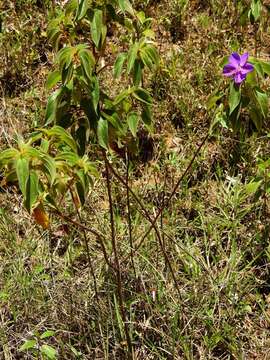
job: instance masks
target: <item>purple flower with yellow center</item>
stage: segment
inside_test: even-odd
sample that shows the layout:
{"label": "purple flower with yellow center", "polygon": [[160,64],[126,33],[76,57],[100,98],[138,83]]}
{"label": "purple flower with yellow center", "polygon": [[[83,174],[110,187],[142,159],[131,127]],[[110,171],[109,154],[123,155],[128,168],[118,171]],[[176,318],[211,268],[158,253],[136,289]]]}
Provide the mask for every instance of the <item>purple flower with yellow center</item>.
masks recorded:
{"label": "purple flower with yellow center", "polygon": [[230,55],[229,59],[229,63],[224,66],[223,71],[224,76],[233,78],[235,84],[239,85],[245,80],[248,73],[253,71],[254,69],[253,65],[247,62],[249,55],[248,51],[242,55],[239,55],[239,54],[235,52]]}

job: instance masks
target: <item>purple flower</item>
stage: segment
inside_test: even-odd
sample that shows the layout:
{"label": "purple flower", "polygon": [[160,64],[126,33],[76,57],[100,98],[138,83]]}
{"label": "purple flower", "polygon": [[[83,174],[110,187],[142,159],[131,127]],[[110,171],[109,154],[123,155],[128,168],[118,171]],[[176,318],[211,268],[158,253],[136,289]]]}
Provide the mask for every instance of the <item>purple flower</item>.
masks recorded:
{"label": "purple flower", "polygon": [[224,66],[223,71],[224,76],[231,77],[234,79],[235,84],[239,85],[240,84],[245,80],[248,73],[254,70],[254,69],[253,65],[247,62],[249,55],[248,53],[244,53],[243,55],[239,55],[239,54],[235,52],[230,55],[229,59],[229,63]]}

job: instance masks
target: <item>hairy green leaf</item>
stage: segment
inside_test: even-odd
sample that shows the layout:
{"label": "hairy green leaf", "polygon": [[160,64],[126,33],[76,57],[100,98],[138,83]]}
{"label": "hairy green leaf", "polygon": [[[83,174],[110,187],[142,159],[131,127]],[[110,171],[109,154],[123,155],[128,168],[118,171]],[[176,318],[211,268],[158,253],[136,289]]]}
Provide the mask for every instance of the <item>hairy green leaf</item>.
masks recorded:
{"label": "hairy green leaf", "polygon": [[25,203],[26,209],[27,209],[30,214],[32,209],[32,208],[36,201],[38,197],[39,193],[39,178],[37,172],[36,172],[32,170],[30,172],[29,178],[27,182],[27,189]]}
{"label": "hairy green leaf", "polygon": [[35,348],[36,344],[37,346],[37,341],[34,339],[29,339],[31,340],[26,340],[22,346],[20,346],[19,351],[25,351]]}
{"label": "hairy green leaf", "polygon": [[137,130],[139,121],[139,117],[137,113],[136,112],[132,112],[128,114],[127,122],[130,130],[133,136],[136,137]]}
{"label": "hairy green leaf", "polygon": [[45,344],[40,347],[40,349],[41,353],[46,356],[49,360],[55,360],[57,355],[57,351],[52,347],[48,345]]}
{"label": "hairy green leaf", "polygon": [[152,103],[152,98],[148,92],[145,89],[141,88],[137,88],[132,94],[133,96],[141,102],[145,103],[149,105],[153,104]]}
{"label": "hairy green leaf", "polygon": [[20,156],[22,157],[17,158],[15,164],[16,172],[19,184],[19,187],[24,197],[25,198],[26,198],[27,188],[27,183],[29,176],[29,160],[24,157]]}
{"label": "hairy green leaf", "polygon": [[98,122],[98,126],[97,131],[98,139],[100,146],[101,146],[106,149],[108,149],[108,122],[106,119],[100,118]]}
{"label": "hairy green leaf", "polygon": [[54,71],[49,73],[46,83],[46,86],[48,90],[52,89],[61,79],[61,75],[59,71],[57,70]]}
{"label": "hairy green leaf", "polygon": [[103,14],[101,10],[99,9],[95,9],[90,20],[90,24],[91,32],[92,39],[96,47],[98,48],[102,33],[103,19]]}
{"label": "hairy green leaf", "polygon": [[229,102],[229,106],[230,110],[229,114],[230,116],[237,107],[240,103],[241,99],[241,94],[240,87],[236,85],[235,85],[232,81],[230,85]]}
{"label": "hairy green leaf", "polygon": [[124,63],[127,57],[127,54],[125,53],[120,53],[117,57],[114,65],[114,69],[113,74],[115,78],[119,78],[121,74]]}
{"label": "hairy green leaf", "polygon": [[78,54],[80,58],[83,69],[85,73],[89,80],[91,79],[92,73],[93,68],[95,64],[95,60],[92,53],[89,49],[81,49]]}

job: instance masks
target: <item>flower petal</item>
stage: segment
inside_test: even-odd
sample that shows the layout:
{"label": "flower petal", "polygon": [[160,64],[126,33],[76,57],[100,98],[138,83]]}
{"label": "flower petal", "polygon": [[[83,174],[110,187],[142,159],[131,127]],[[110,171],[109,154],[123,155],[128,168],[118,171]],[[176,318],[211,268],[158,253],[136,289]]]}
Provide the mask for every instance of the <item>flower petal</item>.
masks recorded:
{"label": "flower petal", "polygon": [[248,52],[244,53],[244,54],[240,56],[240,65],[243,66],[246,64],[249,56],[249,53]]}
{"label": "flower petal", "polygon": [[241,84],[241,82],[245,80],[246,76],[246,74],[242,74],[241,72],[237,72],[239,73],[235,74],[234,78],[234,82],[237,84]]}
{"label": "flower petal", "polygon": [[241,59],[240,55],[238,53],[234,52],[230,55],[229,59],[229,63],[233,66],[237,68],[239,66]]}
{"label": "flower petal", "polygon": [[229,64],[228,64],[224,66],[223,71],[223,75],[225,76],[229,76],[227,77],[234,75],[236,71],[236,69],[233,65]]}
{"label": "flower petal", "polygon": [[241,69],[241,73],[244,74],[246,74],[253,71],[254,69],[253,65],[249,63],[246,63]]}

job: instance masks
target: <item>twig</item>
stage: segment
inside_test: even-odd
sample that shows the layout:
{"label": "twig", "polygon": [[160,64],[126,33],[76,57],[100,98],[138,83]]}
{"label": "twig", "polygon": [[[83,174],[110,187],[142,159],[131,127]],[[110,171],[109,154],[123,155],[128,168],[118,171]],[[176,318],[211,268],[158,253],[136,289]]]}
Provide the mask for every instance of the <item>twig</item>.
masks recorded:
{"label": "twig", "polygon": [[[209,132],[207,134],[197,149],[195,153],[184,172],[183,173],[178,180],[171,193],[168,199],[162,206],[159,210],[154,219],[151,218],[145,207],[142,202],[139,198],[130,187],[129,191],[140,206],[142,209],[144,213],[145,218],[147,218],[151,225],[142,238],[140,242],[136,247],[133,254],[135,254],[141,246],[146,238],[149,234],[155,227],[155,225],[159,217],[165,208],[168,206],[176,192],[179,186],[184,178],[190,170],[193,164],[201,149],[207,140],[209,136]],[[109,163],[107,164],[114,175],[123,185],[128,186],[128,185]]]}
{"label": "twig", "polygon": [[129,236],[130,252],[131,260],[135,278],[137,277],[136,275],[136,271],[135,267],[133,251],[133,246],[132,227],[131,215],[130,206],[130,199],[129,182],[129,166],[130,164],[128,151],[126,151],[126,182],[127,186],[126,187],[127,205],[127,209],[128,225]]}
{"label": "twig", "polygon": [[159,217],[162,213],[165,208],[169,205],[179,186],[184,178],[190,170],[195,160],[203,146],[207,140],[209,136],[209,132],[207,134],[197,149],[187,167],[183,173],[178,180],[171,193],[168,199],[159,210],[154,219],[151,219],[151,224],[149,228],[144,235],[139,243],[134,250],[134,253],[137,252],[151,231],[154,227]]}
{"label": "twig", "polygon": [[128,359],[132,360],[132,344],[129,332],[124,304],[122,285],[121,272],[119,259],[115,233],[114,215],[112,197],[110,177],[108,162],[105,151],[104,153],[104,157],[106,173],[106,180],[109,202],[110,215],[111,233],[111,238],[113,251],[114,255],[116,276],[117,288],[121,315],[124,326],[126,339],[128,346]]}
{"label": "twig", "polygon": [[[95,294],[98,301],[99,301],[98,291],[97,287],[97,283],[95,274],[93,266],[90,255],[90,252],[85,229],[82,229],[85,246],[87,255],[88,262],[90,273],[91,274],[93,278]],[[72,199],[74,205],[76,210],[77,216],[80,222],[81,223],[82,223],[82,219],[79,211],[76,205],[76,203],[72,189],[70,187],[70,192]]]}
{"label": "twig", "polygon": [[73,225],[73,226],[78,228],[83,229],[93,234],[96,238],[101,246],[104,257],[105,260],[108,266],[114,269],[114,267],[112,263],[110,262],[106,249],[104,242],[105,239],[104,239],[103,235],[98,232],[95,230],[86,226],[85,225],[70,218],[69,216],[65,215],[60,211],[56,209],[54,209],[54,211],[59,217]]}
{"label": "twig", "polygon": [[[164,255],[165,262],[169,268],[177,290],[180,300],[181,298],[181,294],[173,268],[171,264],[168,256],[165,250],[164,244],[161,237],[158,229],[156,225],[149,214],[147,210],[138,197],[129,186],[121,176],[116,172],[112,166],[108,163],[108,165],[110,169],[115,176],[124,186],[129,188],[129,191],[133,196],[143,211],[143,215],[146,219],[147,218],[155,232],[159,243],[159,245],[162,251],[163,257]],[[137,248],[136,251],[138,250]]]}

